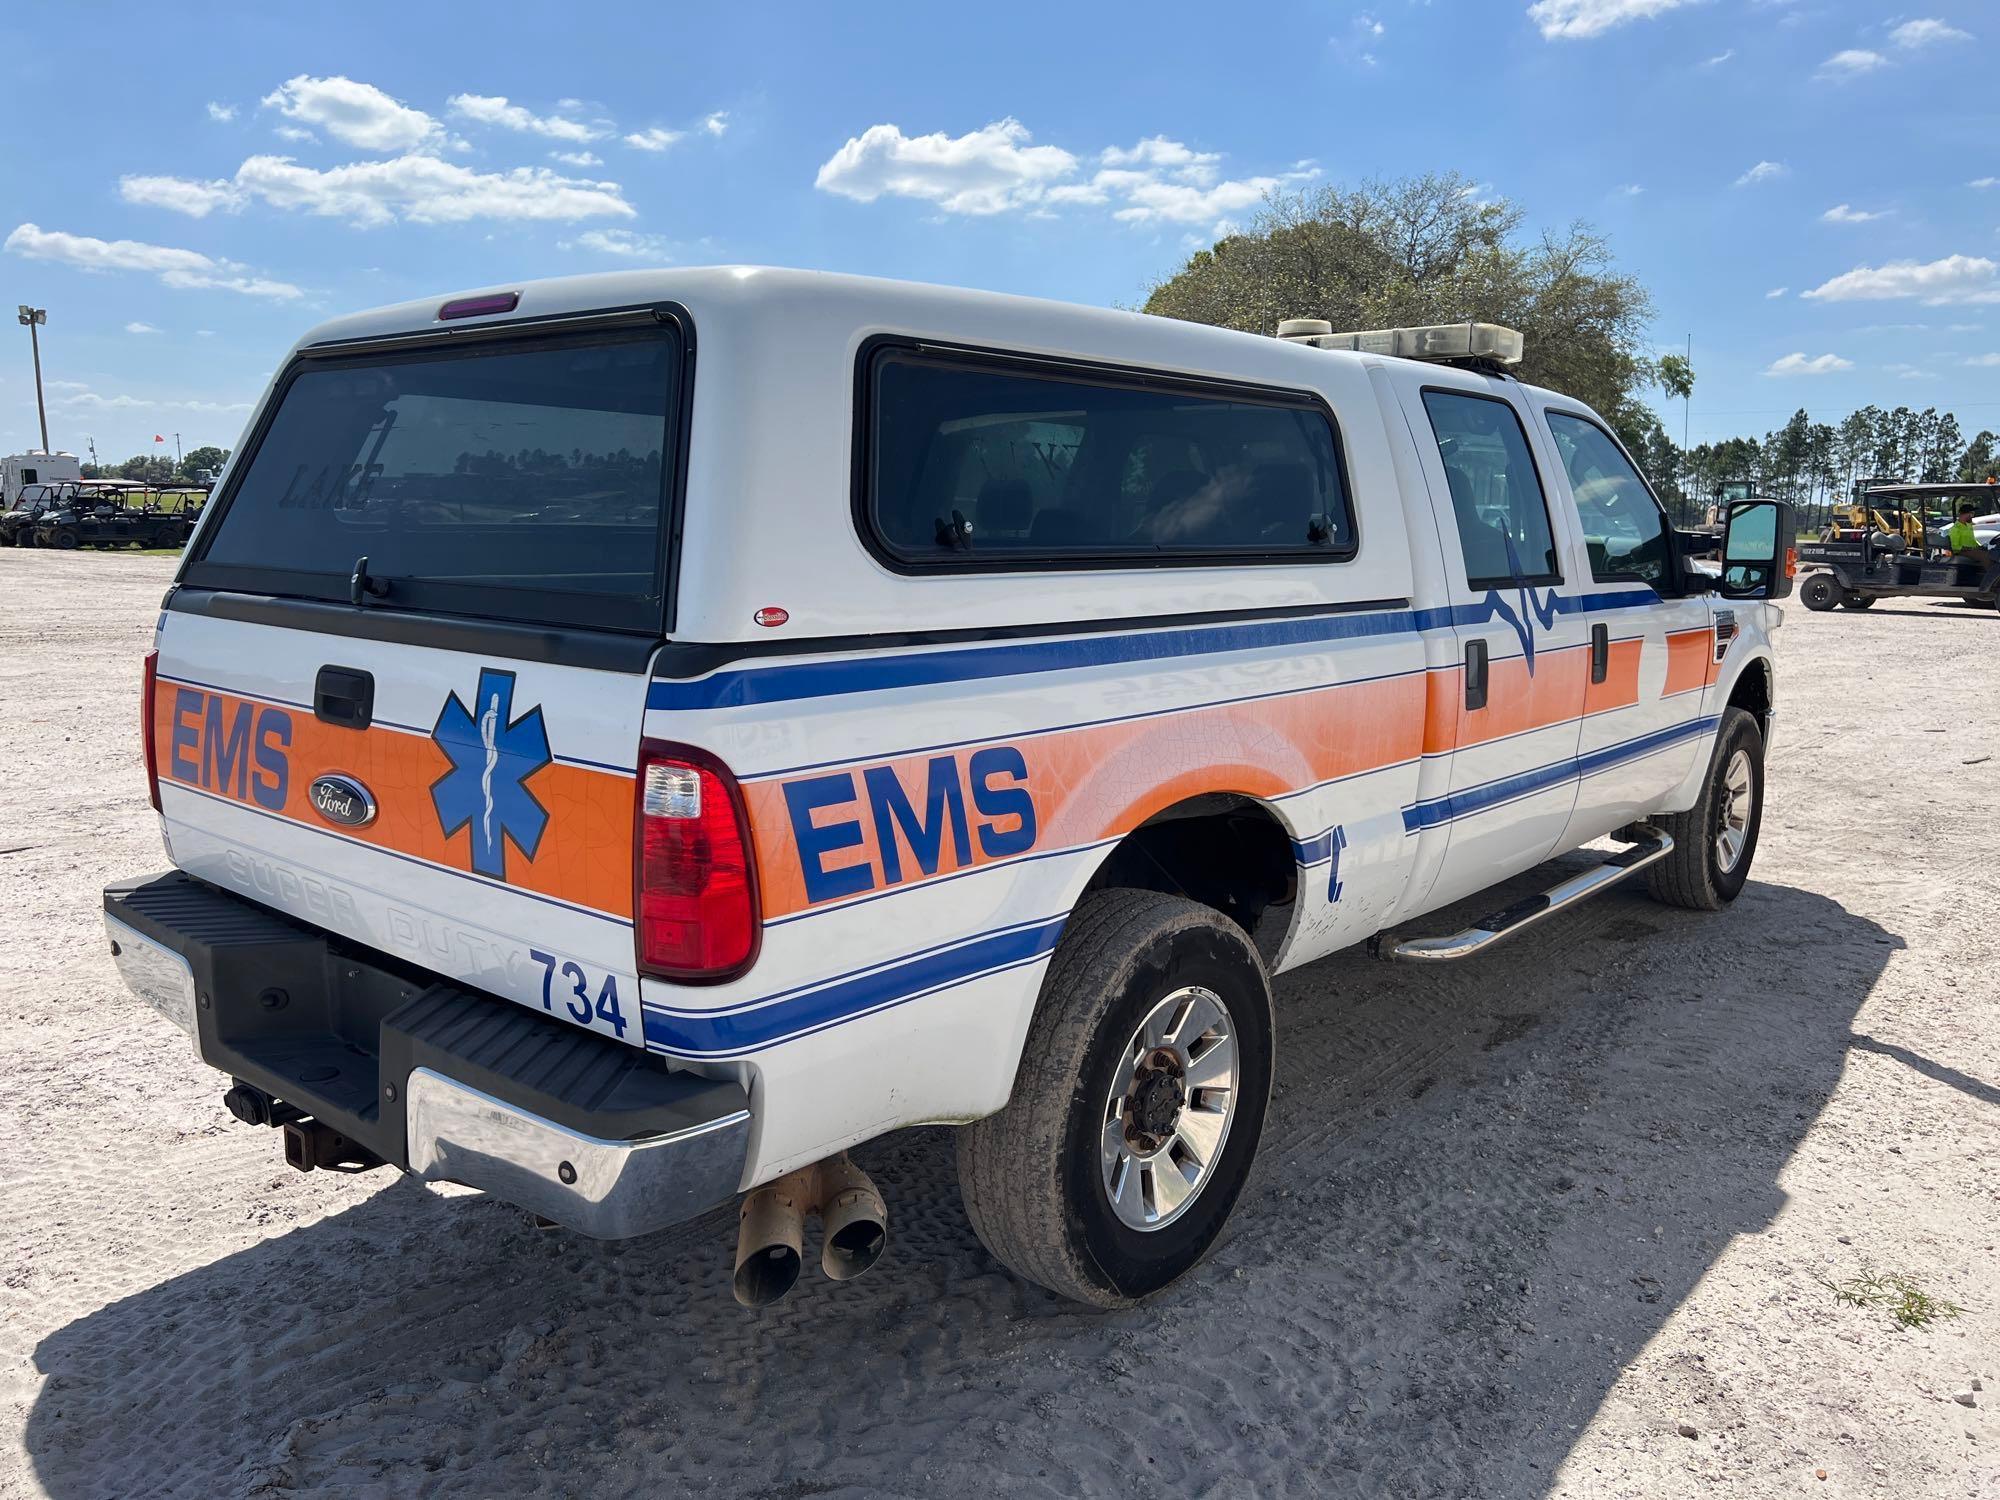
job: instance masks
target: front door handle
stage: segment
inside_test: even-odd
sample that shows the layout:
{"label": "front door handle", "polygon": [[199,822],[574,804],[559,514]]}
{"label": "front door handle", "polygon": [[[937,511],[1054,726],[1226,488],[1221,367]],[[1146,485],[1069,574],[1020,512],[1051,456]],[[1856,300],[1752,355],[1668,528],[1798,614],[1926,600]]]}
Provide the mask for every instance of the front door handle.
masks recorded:
{"label": "front door handle", "polygon": [[1484,638],[1466,643],[1464,666],[1465,708],[1469,711],[1485,708],[1487,702],[1488,690],[1488,647]]}
{"label": "front door handle", "polygon": [[1608,626],[1602,623],[1592,625],[1591,638],[1591,671],[1590,680],[1592,684],[1603,684],[1607,678],[1609,649]]}

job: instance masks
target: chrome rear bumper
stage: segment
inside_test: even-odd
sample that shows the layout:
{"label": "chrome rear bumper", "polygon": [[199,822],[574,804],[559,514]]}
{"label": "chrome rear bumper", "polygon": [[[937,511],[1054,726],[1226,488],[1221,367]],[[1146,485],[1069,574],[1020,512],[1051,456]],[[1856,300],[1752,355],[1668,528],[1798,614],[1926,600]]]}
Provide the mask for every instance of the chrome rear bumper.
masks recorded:
{"label": "chrome rear bumper", "polygon": [[733,1082],[673,1071],[641,1050],[441,979],[431,983],[386,960],[377,965],[345,945],[334,959],[326,935],[181,874],[116,885],[105,891],[106,932],[115,964],[128,989],[191,1036],[199,1059],[361,1147],[364,1160],[397,1164],[423,1180],[453,1182],[484,1191],[589,1237],[615,1239],[647,1234],[693,1217],[737,1194],[748,1157],[752,1118],[745,1091]]}
{"label": "chrome rear bumper", "polygon": [[556,1124],[423,1067],[408,1076],[408,1171],[427,1181],[448,1181],[480,1189],[595,1239],[621,1239],[644,1234],[690,1219],[736,1194],[746,1161],[751,1116],[747,1108],[667,1134],[636,1140],[604,1140]]}

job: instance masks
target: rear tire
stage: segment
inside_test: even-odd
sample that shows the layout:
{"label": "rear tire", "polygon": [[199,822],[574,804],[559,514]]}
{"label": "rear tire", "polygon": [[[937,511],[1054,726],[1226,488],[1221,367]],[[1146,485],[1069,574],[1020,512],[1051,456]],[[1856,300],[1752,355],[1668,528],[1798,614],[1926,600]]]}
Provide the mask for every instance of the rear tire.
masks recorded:
{"label": "rear tire", "polygon": [[58,550],[74,550],[78,548],[80,539],[76,532],[68,530],[62,530],[55,533],[52,540],[54,548]]}
{"label": "rear tire", "polygon": [[1650,893],[1663,903],[1690,909],[1714,911],[1734,900],[1745,884],[1757,847],[1765,789],[1763,736],[1754,716],[1742,708],[1725,708],[1701,797],[1691,810],[1651,820],[1676,840],[1673,852],[1648,868]]}
{"label": "rear tire", "polygon": [[966,1212],[979,1239],[1008,1269],[1065,1297],[1103,1307],[1123,1306],[1164,1287],[1196,1265],[1214,1245],[1246,1183],[1264,1122],[1273,1068],[1273,1019],[1266,971],[1248,935],[1216,910],[1179,896],[1118,888],[1087,896],[1073,912],[1048,970],[1009,1102],[1002,1110],[959,1131],[957,1168]]}
{"label": "rear tire", "polygon": [[1806,578],[1799,586],[1799,598],[1807,609],[1817,612],[1832,611],[1840,601],[1842,592],[1831,575],[1826,573],[1814,573]]}

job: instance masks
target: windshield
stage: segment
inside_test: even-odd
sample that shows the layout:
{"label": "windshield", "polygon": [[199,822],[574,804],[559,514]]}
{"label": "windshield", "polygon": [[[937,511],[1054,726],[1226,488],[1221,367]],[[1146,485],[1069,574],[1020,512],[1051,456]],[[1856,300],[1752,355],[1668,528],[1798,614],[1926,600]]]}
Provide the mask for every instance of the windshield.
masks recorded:
{"label": "windshield", "polygon": [[347,600],[360,559],[377,585],[370,604],[572,624],[660,628],[672,416],[678,393],[679,344],[670,329],[656,325],[637,330],[541,337],[454,348],[308,362],[284,385],[274,413],[223,501],[187,578],[193,584]]}

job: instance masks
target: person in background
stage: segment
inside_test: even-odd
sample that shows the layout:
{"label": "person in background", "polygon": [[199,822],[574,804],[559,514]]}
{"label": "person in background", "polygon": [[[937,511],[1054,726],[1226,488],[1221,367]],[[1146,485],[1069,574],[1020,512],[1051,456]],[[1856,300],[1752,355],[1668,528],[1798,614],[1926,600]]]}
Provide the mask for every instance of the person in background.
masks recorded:
{"label": "person in background", "polygon": [[1975,563],[1982,567],[1991,565],[1992,557],[1988,549],[1979,544],[1973,525],[1975,506],[1968,501],[1958,506],[1956,522],[1947,529],[1946,544],[1954,563]]}

